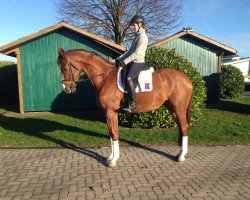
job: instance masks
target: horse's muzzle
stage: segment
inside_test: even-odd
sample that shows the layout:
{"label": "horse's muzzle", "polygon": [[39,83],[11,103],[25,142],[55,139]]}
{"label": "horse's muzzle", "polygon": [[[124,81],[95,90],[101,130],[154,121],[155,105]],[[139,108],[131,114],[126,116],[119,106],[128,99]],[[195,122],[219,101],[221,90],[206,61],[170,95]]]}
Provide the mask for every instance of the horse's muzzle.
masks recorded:
{"label": "horse's muzzle", "polygon": [[65,84],[63,81],[62,84],[64,89],[64,93],[65,92],[68,94],[77,92],[76,91],[76,84],[75,83]]}
{"label": "horse's muzzle", "polygon": [[73,93],[77,92],[76,91],[76,87],[72,87],[68,89],[65,88],[64,91],[65,92],[68,94]]}

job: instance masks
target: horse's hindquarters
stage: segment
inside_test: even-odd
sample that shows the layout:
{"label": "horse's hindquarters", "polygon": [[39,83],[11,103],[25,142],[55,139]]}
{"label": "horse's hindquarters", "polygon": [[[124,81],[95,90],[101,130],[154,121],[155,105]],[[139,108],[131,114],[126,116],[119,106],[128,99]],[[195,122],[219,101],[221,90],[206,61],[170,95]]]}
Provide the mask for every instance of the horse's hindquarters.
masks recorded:
{"label": "horse's hindquarters", "polygon": [[136,111],[139,112],[148,112],[158,108],[162,105],[163,105],[166,100],[167,100],[169,95],[168,92],[168,83],[166,80],[166,78],[162,78],[160,73],[160,70],[153,72],[153,90],[150,92],[145,92],[137,93],[136,96],[136,101],[137,107]]}

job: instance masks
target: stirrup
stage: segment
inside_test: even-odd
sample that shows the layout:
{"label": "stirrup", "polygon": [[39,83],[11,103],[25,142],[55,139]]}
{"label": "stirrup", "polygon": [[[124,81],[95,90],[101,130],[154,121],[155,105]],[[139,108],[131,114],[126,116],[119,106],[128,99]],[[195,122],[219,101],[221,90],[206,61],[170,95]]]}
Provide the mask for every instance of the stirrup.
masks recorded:
{"label": "stirrup", "polygon": [[123,98],[120,104],[120,107],[121,109],[128,106],[129,104],[129,100],[125,98]]}
{"label": "stirrup", "polygon": [[126,112],[131,113],[135,111],[136,110],[136,106],[134,105],[135,106],[127,105],[126,107],[122,107],[122,110]]}

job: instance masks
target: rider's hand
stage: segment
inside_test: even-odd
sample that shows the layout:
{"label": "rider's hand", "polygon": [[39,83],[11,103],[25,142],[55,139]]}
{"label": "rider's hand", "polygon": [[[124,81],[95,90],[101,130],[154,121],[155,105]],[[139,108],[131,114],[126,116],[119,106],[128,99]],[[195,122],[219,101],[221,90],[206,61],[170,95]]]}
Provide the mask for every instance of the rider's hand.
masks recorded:
{"label": "rider's hand", "polygon": [[120,61],[119,63],[119,67],[123,68],[126,67],[126,63],[125,65],[124,61]]}
{"label": "rider's hand", "polygon": [[120,61],[119,60],[115,60],[115,67],[118,68],[119,68],[119,65]]}

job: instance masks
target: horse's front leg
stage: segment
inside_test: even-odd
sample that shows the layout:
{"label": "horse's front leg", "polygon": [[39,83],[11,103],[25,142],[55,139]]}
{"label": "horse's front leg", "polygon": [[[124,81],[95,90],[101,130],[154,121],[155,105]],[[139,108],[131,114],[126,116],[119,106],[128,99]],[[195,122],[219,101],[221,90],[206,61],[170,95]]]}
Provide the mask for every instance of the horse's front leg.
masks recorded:
{"label": "horse's front leg", "polygon": [[105,112],[105,116],[108,126],[110,136],[111,140],[111,153],[107,159],[106,163],[108,167],[115,167],[117,163],[117,161],[120,156],[119,144],[118,139],[119,139],[118,126],[118,113],[117,113],[114,111],[110,110],[106,110]]}
{"label": "horse's front leg", "polygon": [[185,156],[188,152],[188,136],[179,136],[182,137],[178,140],[182,140],[178,142],[181,143],[181,150],[179,154],[178,155],[178,162],[181,162],[185,161]]}

